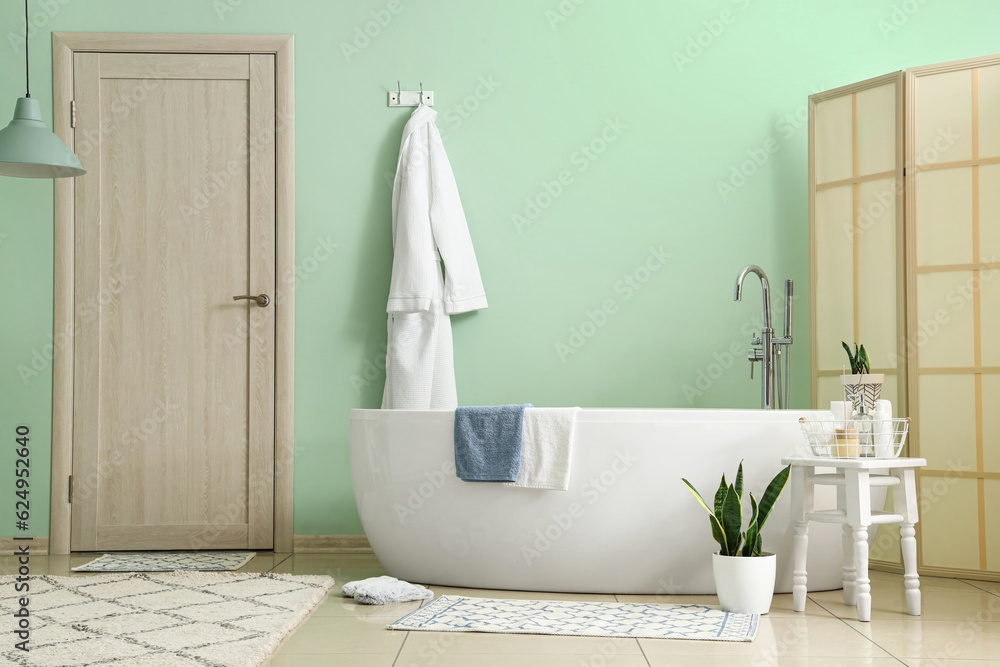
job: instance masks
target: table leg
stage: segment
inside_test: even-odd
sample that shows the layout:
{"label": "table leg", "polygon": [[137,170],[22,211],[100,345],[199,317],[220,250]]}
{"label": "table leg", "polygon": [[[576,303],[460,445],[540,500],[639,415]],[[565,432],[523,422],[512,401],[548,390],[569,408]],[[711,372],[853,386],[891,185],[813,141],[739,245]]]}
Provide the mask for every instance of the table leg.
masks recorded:
{"label": "table leg", "polygon": [[805,611],[807,596],[807,565],[808,543],[808,521],[796,521],[795,526],[795,531],[793,551],[794,560],[793,581],[793,609],[799,613]]}
{"label": "table leg", "polygon": [[904,566],[904,579],[906,600],[909,614],[915,616],[921,615],[921,595],[919,587],[919,576],[917,572],[915,529],[912,523],[902,523],[900,527],[901,547]]}
{"label": "table leg", "polygon": [[843,554],[844,558],[843,575],[844,604],[848,606],[854,606],[857,604],[856,591],[856,582],[855,553],[852,528],[845,524],[843,527]]}
{"label": "table leg", "polygon": [[871,604],[870,585],[868,569],[869,551],[867,527],[862,526],[854,529],[854,551],[856,574],[856,599],[858,611],[858,620],[864,622],[871,621]]}
{"label": "table leg", "polygon": [[812,479],[814,471],[812,467],[792,464],[790,478],[791,505],[790,512],[790,520],[795,532],[793,544],[793,609],[799,612],[805,611],[807,595],[808,516],[813,509],[814,492]]}
{"label": "table leg", "polygon": [[904,519],[900,525],[901,548],[904,567],[904,581],[908,611],[910,615],[919,616],[921,612],[921,594],[919,588],[919,579],[917,571],[916,545],[914,524],[918,521],[918,504],[916,490],[915,470],[911,467],[899,470],[893,470],[893,474],[899,477],[902,483],[894,489],[894,511],[903,515]]}

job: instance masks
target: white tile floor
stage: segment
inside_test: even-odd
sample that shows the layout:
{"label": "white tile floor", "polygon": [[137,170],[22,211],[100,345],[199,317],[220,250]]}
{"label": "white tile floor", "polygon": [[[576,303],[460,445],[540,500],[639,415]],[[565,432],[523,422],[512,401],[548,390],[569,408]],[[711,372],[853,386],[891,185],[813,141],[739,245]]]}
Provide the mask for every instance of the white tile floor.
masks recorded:
{"label": "white tile floor", "polygon": [[[306,667],[332,665],[367,667],[501,667],[653,667],[671,665],[751,665],[781,665],[819,667],[838,665],[909,665],[914,667],[1000,665],[1000,584],[922,577],[923,617],[907,616],[901,575],[872,572],[872,622],[857,623],[855,609],[844,605],[840,591],[811,594],[805,613],[792,612],[790,595],[776,596],[771,613],[764,617],[757,639],[751,643],[722,643],[670,640],[622,640],[543,636],[387,631],[385,625],[418,607],[420,603],[378,607],[359,605],[339,595],[343,583],[385,573],[374,557],[369,555],[258,554],[243,570],[307,574],[333,575],[337,585],[308,619],[282,643],[269,664],[273,667]],[[432,586],[435,594],[600,601],[716,604],[715,596],[582,595],[462,589]],[[68,568],[90,560],[91,556],[33,557],[33,574],[72,574]],[[0,558],[0,574],[12,573],[15,563],[11,557]]]}

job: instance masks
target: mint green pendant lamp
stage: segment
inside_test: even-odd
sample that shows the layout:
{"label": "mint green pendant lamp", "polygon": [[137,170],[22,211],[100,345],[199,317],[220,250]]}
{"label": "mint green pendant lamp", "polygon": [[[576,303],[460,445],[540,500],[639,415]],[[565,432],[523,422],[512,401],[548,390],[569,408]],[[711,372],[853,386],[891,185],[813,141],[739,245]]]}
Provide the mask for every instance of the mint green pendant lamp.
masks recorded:
{"label": "mint green pendant lamp", "polygon": [[27,178],[56,178],[75,177],[87,173],[78,158],[63,141],[45,126],[38,102],[30,97],[30,74],[28,54],[28,2],[25,0],[26,35],[25,40],[26,96],[17,100],[13,119],[7,127],[0,131],[0,175]]}

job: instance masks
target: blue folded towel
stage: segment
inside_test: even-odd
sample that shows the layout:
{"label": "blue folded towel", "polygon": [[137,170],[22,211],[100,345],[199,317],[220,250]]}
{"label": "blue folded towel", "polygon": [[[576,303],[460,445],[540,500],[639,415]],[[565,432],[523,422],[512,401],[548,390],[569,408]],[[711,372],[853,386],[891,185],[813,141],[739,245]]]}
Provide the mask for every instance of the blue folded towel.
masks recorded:
{"label": "blue folded towel", "polygon": [[517,481],[520,464],[523,416],[524,410],[531,404],[479,407],[460,407],[456,409],[454,431],[456,472],[458,477],[465,481],[510,482]]}

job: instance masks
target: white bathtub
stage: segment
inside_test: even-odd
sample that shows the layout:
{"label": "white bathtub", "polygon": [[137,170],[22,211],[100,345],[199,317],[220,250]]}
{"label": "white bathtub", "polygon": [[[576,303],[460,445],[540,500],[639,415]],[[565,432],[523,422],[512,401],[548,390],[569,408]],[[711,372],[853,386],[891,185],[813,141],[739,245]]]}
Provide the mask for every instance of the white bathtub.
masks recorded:
{"label": "white bathtub", "polygon": [[[758,497],[780,467],[779,460],[803,446],[797,419],[808,411],[617,409],[582,409],[578,419],[569,492],[512,488],[500,484],[463,482],[454,475],[453,411],[406,411],[352,410],[350,432],[352,478],[360,517],[374,552],[389,574],[413,582],[464,587],[538,591],[643,594],[714,594],[711,553],[718,547],[711,537],[708,516],[679,480],[683,475],[706,496],[712,497],[724,472],[731,483],[740,460],[744,460],[746,488]],[[811,524],[808,567],[810,591],[841,588],[842,549],[840,525]],[[791,592],[792,541],[788,527],[789,492],[785,491],[763,532],[764,549],[778,554],[777,592]],[[817,489],[817,508],[835,508],[835,490],[830,487]]]}

